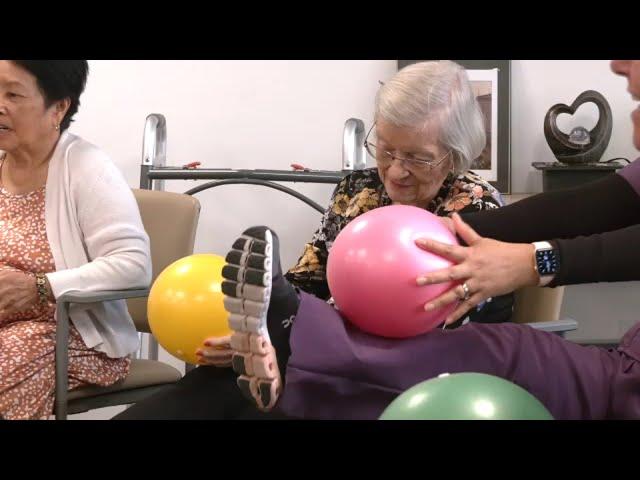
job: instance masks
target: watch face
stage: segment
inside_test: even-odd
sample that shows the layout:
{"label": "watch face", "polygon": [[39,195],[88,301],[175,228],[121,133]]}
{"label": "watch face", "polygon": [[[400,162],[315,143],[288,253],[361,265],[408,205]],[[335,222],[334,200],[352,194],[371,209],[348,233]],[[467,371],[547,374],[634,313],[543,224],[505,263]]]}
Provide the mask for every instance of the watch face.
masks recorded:
{"label": "watch face", "polygon": [[536,257],[537,269],[540,276],[551,275],[555,274],[557,272],[558,266],[557,258],[553,250],[541,250],[536,252]]}

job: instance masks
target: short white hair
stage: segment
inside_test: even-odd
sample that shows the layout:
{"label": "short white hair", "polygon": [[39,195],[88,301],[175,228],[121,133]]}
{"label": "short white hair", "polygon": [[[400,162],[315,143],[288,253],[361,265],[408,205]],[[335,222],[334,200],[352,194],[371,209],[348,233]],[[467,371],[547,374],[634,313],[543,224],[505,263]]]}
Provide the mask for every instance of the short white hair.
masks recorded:
{"label": "short white hair", "polygon": [[382,85],[376,96],[375,111],[375,120],[381,119],[398,127],[423,128],[430,122],[438,127],[439,142],[448,150],[453,151],[454,171],[458,175],[469,170],[472,161],[479,157],[486,145],[486,135],[483,116],[465,70],[459,65],[450,61],[430,61],[411,64],[402,69],[390,80]]}

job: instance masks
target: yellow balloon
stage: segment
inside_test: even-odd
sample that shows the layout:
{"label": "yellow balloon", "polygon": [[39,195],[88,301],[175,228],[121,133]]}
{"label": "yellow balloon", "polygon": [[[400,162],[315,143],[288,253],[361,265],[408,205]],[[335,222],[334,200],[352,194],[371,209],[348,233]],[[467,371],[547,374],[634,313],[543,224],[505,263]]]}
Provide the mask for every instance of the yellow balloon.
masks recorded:
{"label": "yellow balloon", "polygon": [[203,347],[204,340],[209,337],[219,337],[232,334],[228,324],[228,313],[224,308],[221,284],[223,280],[222,269],[225,264],[224,258],[214,254],[196,254],[181,259],[166,267],[157,277],[150,291],[147,312],[151,330],[160,345],[168,352],[180,360],[193,364],[198,364],[196,350]]}

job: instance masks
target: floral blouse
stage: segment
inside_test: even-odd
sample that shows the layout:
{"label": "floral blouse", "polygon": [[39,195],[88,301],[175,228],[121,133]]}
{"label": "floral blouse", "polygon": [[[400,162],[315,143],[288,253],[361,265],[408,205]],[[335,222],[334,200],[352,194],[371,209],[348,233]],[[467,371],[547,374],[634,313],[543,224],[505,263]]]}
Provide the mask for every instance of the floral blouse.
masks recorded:
{"label": "floral blouse", "polygon": [[[337,186],[332,196],[330,205],[323,215],[320,228],[316,231],[309,243],[305,244],[304,250],[296,265],[287,272],[286,277],[293,284],[302,290],[327,301],[330,295],[326,277],[326,268],[329,251],[333,243],[343,228],[356,217],[375,208],[391,205],[391,201],[379,176],[377,167],[355,171],[344,178]],[[428,211],[440,216],[449,216],[455,212],[464,213],[499,208],[504,204],[499,192],[491,185],[475,173],[469,171],[465,174],[457,176],[449,174],[436,196],[427,207]]]}

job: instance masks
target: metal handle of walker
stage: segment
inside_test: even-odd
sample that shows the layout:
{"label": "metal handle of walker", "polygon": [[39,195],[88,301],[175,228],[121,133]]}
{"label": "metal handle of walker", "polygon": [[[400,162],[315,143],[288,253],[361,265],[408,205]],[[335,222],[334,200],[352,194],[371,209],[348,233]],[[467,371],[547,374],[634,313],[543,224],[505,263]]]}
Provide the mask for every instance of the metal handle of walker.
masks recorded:
{"label": "metal handle of walker", "polygon": [[[153,113],[146,117],[143,138],[142,167],[162,167],[166,165],[166,155],[167,133],[166,119],[163,114]],[[154,183],[154,190],[164,190],[164,181],[160,180]]]}
{"label": "metal handle of walker", "polygon": [[354,118],[349,118],[345,123],[343,134],[342,167],[343,170],[360,170],[366,168],[366,152],[364,147],[365,133],[365,126],[362,120]]}

